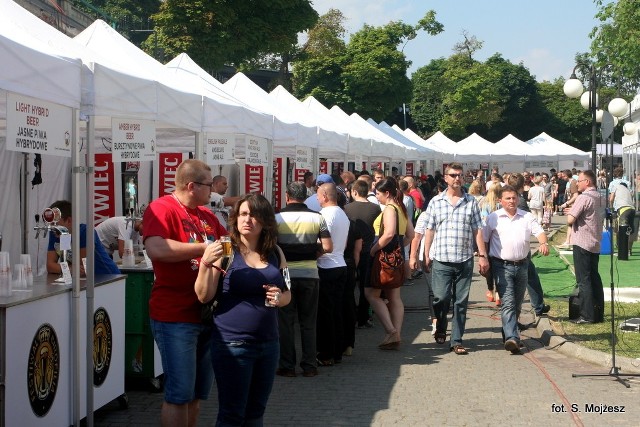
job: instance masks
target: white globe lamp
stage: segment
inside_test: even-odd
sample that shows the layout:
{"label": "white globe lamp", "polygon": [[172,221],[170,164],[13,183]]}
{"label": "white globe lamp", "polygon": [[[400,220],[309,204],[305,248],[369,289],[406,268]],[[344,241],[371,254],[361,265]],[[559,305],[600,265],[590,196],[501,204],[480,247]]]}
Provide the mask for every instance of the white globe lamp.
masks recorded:
{"label": "white globe lamp", "polygon": [[637,129],[637,127],[635,123],[631,122],[626,122],[623,128],[625,135],[630,136],[635,134]]}
{"label": "white globe lamp", "polygon": [[615,117],[623,117],[627,113],[628,109],[628,103],[624,99],[620,98],[613,98],[608,105],[608,111]]}
{"label": "white globe lamp", "polygon": [[572,98],[577,98],[582,94],[584,90],[583,85],[581,81],[575,78],[571,78],[566,81],[563,87],[564,92],[567,97]]}
{"label": "white globe lamp", "polygon": [[[583,108],[587,110],[590,108],[591,91],[586,91],[588,92],[584,92],[580,98],[580,102]],[[597,107],[598,103],[598,96],[596,93],[596,99],[595,104]]]}

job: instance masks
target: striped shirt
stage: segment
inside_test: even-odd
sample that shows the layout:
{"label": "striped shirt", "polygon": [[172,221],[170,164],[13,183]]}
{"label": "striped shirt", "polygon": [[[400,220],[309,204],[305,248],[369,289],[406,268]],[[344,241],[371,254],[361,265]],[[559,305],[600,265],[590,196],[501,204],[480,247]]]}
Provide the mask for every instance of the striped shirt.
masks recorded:
{"label": "striped shirt", "polygon": [[603,227],[605,203],[605,197],[598,192],[594,187],[590,187],[580,194],[568,213],[575,218],[572,227],[571,243],[583,249],[592,253],[599,253]]}
{"label": "striped shirt", "polygon": [[318,238],[331,238],[324,216],[319,213],[311,210],[301,203],[290,203],[276,215],[276,221],[278,225],[278,244],[282,249],[288,264],[291,277],[298,278],[319,278],[317,267]]}
{"label": "striped shirt", "polygon": [[445,191],[433,198],[426,209],[426,229],[435,230],[435,236],[428,256],[441,262],[463,262],[473,257],[474,232],[482,228],[480,212],[477,201],[473,196],[463,193],[455,206],[451,205]]}

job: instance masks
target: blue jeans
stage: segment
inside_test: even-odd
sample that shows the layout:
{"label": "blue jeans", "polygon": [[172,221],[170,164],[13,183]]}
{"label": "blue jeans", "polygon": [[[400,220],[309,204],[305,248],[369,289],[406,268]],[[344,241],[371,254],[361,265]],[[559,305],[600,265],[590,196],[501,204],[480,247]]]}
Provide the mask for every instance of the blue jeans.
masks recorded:
{"label": "blue jeans", "polygon": [[186,404],[194,400],[207,400],[213,381],[213,370],[211,364],[211,327],[198,323],[181,323],[156,321],[150,318],[150,323],[153,335],[158,347],[161,357],[164,374],[164,400],[169,403],[179,405]]}
{"label": "blue jeans", "polygon": [[517,325],[517,321],[520,314],[528,279],[529,261],[519,265],[505,265],[503,262],[492,260],[491,266],[495,279],[496,277],[498,291],[502,301],[501,312],[502,325],[504,333],[505,340],[512,339],[519,341],[519,334]]}
{"label": "blue jeans", "polygon": [[529,253],[528,260],[529,258],[527,292],[528,290],[531,305],[537,315],[541,315],[544,307],[544,299],[543,292],[540,280],[536,268],[531,259],[531,255]]}
{"label": "blue jeans", "polygon": [[433,303],[434,314],[437,320],[437,333],[446,333],[447,327],[447,316],[452,298],[455,294],[450,343],[451,347],[462,344],[462,338],[465,327],[467,306],[473,270],[473,266],[474,258],[459,263],[441,262],[434,260],[432,267],[432,287],[434,296]]}
{"label": "blue jeans", "polygon": [[243,341],[224,341],[214,340],[212,347],[212,359],[218,391],[219,412],[217,417],[216,426],[263,426],[263,417],[272,387],[279,358],[279,340],[253,342]]}

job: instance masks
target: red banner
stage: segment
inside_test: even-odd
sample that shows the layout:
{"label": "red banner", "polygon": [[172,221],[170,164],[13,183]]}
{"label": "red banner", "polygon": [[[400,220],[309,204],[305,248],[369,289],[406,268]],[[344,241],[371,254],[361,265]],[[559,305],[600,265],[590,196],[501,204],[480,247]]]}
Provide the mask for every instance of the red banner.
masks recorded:
{"label": "red banner", "polygon": [[414,176],[414,163],[412,162],[407,162],[406,165],[406,175],[409,176]]}
{"label": "red banner", "polygon": [[244,193],[255,193],[264,194],[264,183],[265,167],[261,166],[251,165],[245,164],[245,189]]}
{"label": "red banner", "polygon": [[175,179],[177,167],[179,166],[183,159],[183,153],[159,153],[159,189],[158,193],[159,197],[172,193],[175,189]]}
{"label": "red banner", "polygon": [[286,171],[284,165],[284,158],[280,157],[276,157],[273,162],[274,166],[274,170],[273,172],[274,176],[273,191],[273,205],[276,212],[280,211],[284,204],[283,197],[283,188],[285,184],[286,180]]}
{"label": "red banner", "polygon": [[107,218],[115,216],[115,196],[114,192],[115,186],[114,182],[115,178],[114,164],[110,153],[105,153],[101,154],[95,154],[95,165],[94,169],[95,173],[94,202],[94,221],[95,225],[99,224]]}
{"label": "red banner", "polygon": [[295,169],[294,172],[294,180],[296,181],[303,182],[304,180],[304,174],[309,170],[305,169]]}
{"label": "red banner", "polygon": [[327,174],[328,172],[328,162],[326,161],[320,161],[319,164],[319,174]]}

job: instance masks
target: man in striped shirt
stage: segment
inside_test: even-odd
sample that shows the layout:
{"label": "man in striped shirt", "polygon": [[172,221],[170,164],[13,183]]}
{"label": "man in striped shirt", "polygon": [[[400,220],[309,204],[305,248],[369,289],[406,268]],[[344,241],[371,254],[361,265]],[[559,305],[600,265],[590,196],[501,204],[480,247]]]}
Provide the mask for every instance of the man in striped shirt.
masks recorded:
{"label": "man in striped shirt", "polygon": [[301,182],[292,182],[287,185],[286,196],[286,206],[276,216],[278,227],[278,244],[282,249],[288,264],[292,286],[291,290],[292,296],[291,303],[279,309],[280,358],[277,374],[286,377],[295,377],[296,354],[295,349],[294,324],[297,315],[300,326],[302,349],[300,364],[305,377],[317,376],[316,347],[316,326],[319,292],[319,277],[316,259],[322,254],[332,252],[333,248],[331,237],[325,220],[321,214],[308,208],[304,203],[306,196],[306,186]]}

